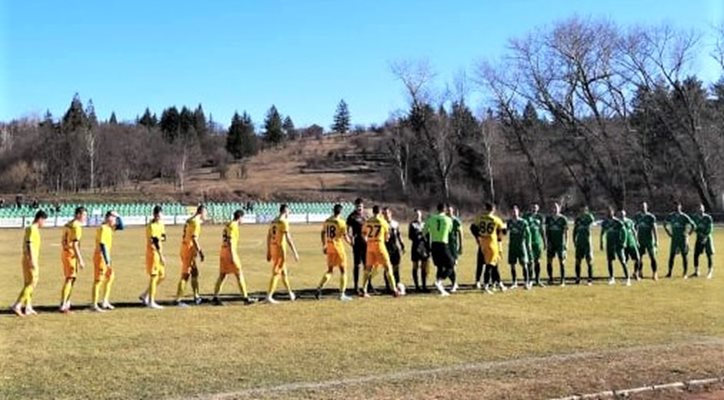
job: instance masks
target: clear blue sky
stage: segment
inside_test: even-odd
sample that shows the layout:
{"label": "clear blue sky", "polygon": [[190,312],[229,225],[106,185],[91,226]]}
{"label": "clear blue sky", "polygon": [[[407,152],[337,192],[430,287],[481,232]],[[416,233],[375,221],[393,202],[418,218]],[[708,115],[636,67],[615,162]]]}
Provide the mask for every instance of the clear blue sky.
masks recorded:
{"label": "clear blue sky", "polygon": [[[158,113],[168,105],[202,105],[221,124],[227,125],[234,110],[247,110],[258,125],[272,103],[285,115],[291,115],[298,126],[316,123],[328,127],[337,102],[343,97],[349,104],[354,123],[383,122],[391,112],[404,106],[405,96],[389,70],[391,60],[427,58],[444,82],[460,69],[470,69],[476,60],[501,54],[509,37],[522,35],[534,27],[576,14],[607,17],[622,24],[672,22],[679,26],[706,28],[708,24],[724,20],[724,0],[648,1],[559,0],[555,1],[407,0],[272,0],[156,1],[0,0],[0,121],[43,112],[48,108],[57,117],[63,114],[76,91],[85,102],[92,97],[99,117],[106,120],[113,109],[121,120],[132,120],[147,107]],[[705,73],[713,74],[713,68],[704,66]]]}

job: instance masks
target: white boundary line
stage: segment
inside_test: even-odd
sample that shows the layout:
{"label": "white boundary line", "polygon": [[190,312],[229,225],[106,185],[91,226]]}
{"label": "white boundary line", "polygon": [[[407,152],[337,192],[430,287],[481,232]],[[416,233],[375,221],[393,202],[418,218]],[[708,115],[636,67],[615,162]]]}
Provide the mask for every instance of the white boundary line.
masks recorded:
{"label": "white boundary line", "polygon": [[552,399],[553,400],[572,400],[595,399],[614,397],[625,398],[631,395],[649,392],[653,392],[676,389],[687,389],[709,385],[721,382],[724,383],[724,375],[723,377],[692,380],[679,382],[674,382],[663,384],[626,389],[616,390],[610,390],[594,393],[578,395],[574,395]]}
{"label": "white boundary line", "polygon": [[[594,352],[590,351],[535,357],[529,357],[499,361],[492,361],[457,365],[435,368],[411,370],[381,375],[372,375],[341,379],[315,382],[298,382],[265,387],[253,388],[232,392],[213,394],[204,394],[180,398],[183,399],[206,400],[220,400],[233,399],[242,396],[249,396],[298,391],[324,389],[341,386],[388,381],[394,381],[434,375],[445,373],[471,371],[510,367],[524,364],[555,361],[568,361],[598,356],[618,354],[639,351],[663,350],[678,346],[695,345],[724,345],[724,339],[714,337],[696,341],[687,341],[665,344],[637,346],[612,350]],[[598,394],[566,397],[560,399],[581,399],[605,397],[610,397],[624,392],[610,390]],[[650,386],[651,388],[663,389],[672,384]],[[693,384],[699,381],[688,381]],[[700,381],[709,381],[708,378]],[[717,381],[721,378],[713,378]]]}

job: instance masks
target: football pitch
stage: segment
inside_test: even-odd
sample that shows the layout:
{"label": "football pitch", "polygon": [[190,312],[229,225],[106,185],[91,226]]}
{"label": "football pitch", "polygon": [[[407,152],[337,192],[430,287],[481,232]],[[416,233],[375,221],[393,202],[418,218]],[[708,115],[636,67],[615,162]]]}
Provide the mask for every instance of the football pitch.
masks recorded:
{"label": "football pitch", "polygon": [[[337,300],[338,277],[331,280],[324,300],[316,301],[311,293],[325,270],[318,225],[292,225],[292,230],[302,261],[290,264],[292,287],[303,295],[294,303],[243,305],[230,300],[223,308],[205,304],[187,308],[168,307],[158,311],[128,306],[101,314],[80,310],[68,316],[47,310],[34,317],[17,318],[6,311],[21,289],[20,230],[0,230],[0,394],[0,398],[64,399],[69,398],[165,399],[205,398],[548,398],[724,375],[724,257],[715,254],[715,279],[681,279],[680,260],[675,269],[676,279],[636,282],[631,287],[607,285],[602,278],[591,287],[573,285],[487,295],[471,289],[475,266],[475,244],[468,234],[458,272],[464,291],[444,299],[436,295],[380,296],[343,303]],[[139,227],[115,233],[113,259],[117,276],[111,302],[134,304],[148,282],[144,272],[144,231]],[[62,283],[59,228],[43,230],[40,281],[34,300],[36,306],[57,306]],[[265,292],[271,271],[264,258],[265,226],[242,226],[240,253],[250,292]],[[222,226],[203,227],[201,242],[209,258],[200,268],[201,292],[210,297],[218,271],[218,254]],[[181,227],[168,227],[167,280],[159,287],[159,300],[172,300],[179,275],[178,251]],[[93,269],[88,265],[80,274],[73,295],[73,303],[81,306],[90,302]],[[95,230],[85,229],[82,249],[90,265]],[[595,276],[604,278],[607,274],[603,253],[595,251]],[[661,276],[665,275],[669,240],[664,239],[658,256]],[[402,281],[411,287],[410,259],[405,255],[401,269]],[[716,249],[724,251],[724,228],[715,229]],[[223,290],[233,300],[237,288],[229,280]],[[573,277],[573,259],[567,261],[567,277]],[[643,272],[650,279],[651,272],[647,258]],[[508,266],[503,267],[504,280],[509,278]],[[598,230],[594,228],[594,244],[598,243]],[[374,284],[384,285],[380,274]]]}

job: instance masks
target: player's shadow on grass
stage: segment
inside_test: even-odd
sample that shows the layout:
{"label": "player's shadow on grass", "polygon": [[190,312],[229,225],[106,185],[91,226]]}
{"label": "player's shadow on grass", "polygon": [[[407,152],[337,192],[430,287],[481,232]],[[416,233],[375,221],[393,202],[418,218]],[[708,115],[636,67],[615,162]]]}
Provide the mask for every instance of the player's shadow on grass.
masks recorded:
{"label": "player's shadow on grass", "polygon": [[[334,288],[324,288],[321,300],[316,300],[317,289],[301,289],[294,292],[297,296],[296,301],[310,302],[327,301],[339,301],[339,290]],[[236,303],[252,306],[265,303],[266,292],[252,292],[249,296],[257,301],[247,304],[239,295],[223,294],[219,297],[223,304]],[[213,296],[210,292],[202,295],[203,301],[201,305],[195,305],[191,298],[183,299],[187,305],[195,307],[217,307],[211,300]],[[485,292],[472,285],[460,285],[458,291],[452,296],[461,295],[485,294]],[[411,288],[404,297],[410,296],[415,297],[423,296],[432,297],[439,297],[438,292],[432,287],[424,293]],[[112,305],[117,309],[147,308],[139,301],[132,302],[117,302]],[[33,306],[38,313],[59,313],[59,306],[45,305]],[[375,287],[370,295],[374,297],[390,296],[393,294],[382,287]],[[72,311],[91,311],[90,303],[72,306]],[[287,293],[281,292],[274,297],[283,302],[290,301]],[[157,303],[167,307],[177,307],[174,300],[166,300]],[[577,286],[572,279],[566,281],[567,286],[576,286],[586,287],[585,279]],[[0,315],[14,315],[13,311],[8,308],[0,309]],[[593,277],[594,281],[603,282],[607,281],[608,277]],[[352,294],[354,299],[364,301],[349,289],[347,294]],[[515,291],[526,292],[525,288],[520,283]],[[617,286],[621,285],[623,277],[617,277]],[[557,286],[559,281],[557,279],[553,287]],[[512,282],[504,282],[508,287]],[[535,286],[533,290],[542,290]]]}

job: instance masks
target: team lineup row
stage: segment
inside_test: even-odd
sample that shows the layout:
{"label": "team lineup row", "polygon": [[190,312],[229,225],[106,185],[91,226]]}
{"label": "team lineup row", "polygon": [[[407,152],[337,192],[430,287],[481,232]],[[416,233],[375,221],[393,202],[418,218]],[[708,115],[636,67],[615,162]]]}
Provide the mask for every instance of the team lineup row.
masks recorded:
{"label": "team lineup row", "polygon": [[[563,286],[566,282],[564,265],[569,241],[568,221],[556,203],[551,215],[544,217],[535,203],[524,216],[516,205],[511,208],[511,219],[505,222],[497,216],[493,205],[486,202],[484,212],[475,218],[470,228],[478,247],[475,280],[476,287],[490,293],[495,289],[506,290],[500,276],[503,237],[508,236],[508,257],[512,278],[511,288],[518,288],[517,265],[522,268],[524,288],[541,287],[541,259],[545,250],[548,284],[554,284],[553,261],[557,259],[560,267],[559,283]],[[317,298],[321,297],[322,290],[331,279],[336,268],[340,271],[340,300],[347,301],[347,244],[353,248],[353,265],[354,291],[362,297],[369,297],[372,277],[379,268],[383,269],[387,290],[396,297],[405,294],[405,287],[400,282],[399,269],[402,255],[406,252],[399,225],[388,208],[373,207],[371,216],[366,216],[362,199],[356,199],[354,210],[345,221],[341,216],[342,205],[335,205],[330,216],[323,224],[320,236],[322,248],[327,260],[327,268],[317,288]],[[423,221],[421,210],[417,210],[408,230],[414,286],[417,291],[428,292],[429,259],[437,268],[434,286],[443,297],[458,290],[457,261],[463,250],[462,225],[451,205],[439,204],[436,212]],[[630,220],[622,209],[617,214],[612,208],[601,222],[600,248],[606,251],[610,285],[615,283],[613,268],[619,262],[627,286],[631,284],[631,278],[643,279],[643,256],[649,254],[653,279],[658,279],[656,256],[659,241],[656,218],[643,202],[641,212]],[[708,261],[708,279],[713,275],[713,221],[702,206],[693,218],[683,212],[678,203],[676,209],[665,219],[663,227],[671,242],[667,277],[672,277],[675,255],[682,255],[684,278],[688,277],[688,237],[696,232],[693,276],[699,276],[699,255],[706,254]],[[122,220],[115,211],[109,211],[96,231],[95,248],[92,259],[94,276],[92,309],[100,312],[113,309],[109,295],[115,278],[111,256],[114,231],[123,229]],[[265,301],[277,304],[274,295],[280,279],[288,291],[291,301],[295,300],[287,271],[287,258],[290,252],[298,262],[299,256],[290,232],[287,205],[282,205],[276,218],[270,223],[266,239],[267,259],[273,267]],[[182,267],[175,302],[180,307],[188,306],[182,299],[190,281],[194,303],[200,304],[198,261],[204,262],[205,254],[199,243],[202,224],[207,217],[206,206],[200,205],[184,225],[180,254]],[[80,206],[72,219],[63,227],[61,258],[65,278],[61,292],[60,312],[70,313],[71,297],[78,271],[86,266],[80,246],[88,212]],[[154,309],[164,308],[156,302],[157,287],[166,277],[166,257],[164,251],[166,236],[161,207],[155,206],[152,219],[146,226],[146,269],[149,279],[148,288],[138,297],[143,304]],[[39,275],[40,230],[48,217],[44,211],[38,211],[32,224],[25,229],[22,263],[24,285],[11,310],[19,316],[34,315],[32,299]],[[233,275],[244,302],[254,302],[247,290],[238,253],[239,230],[244,212],[238,209],[224,227],[220,255],[220,272],[215,286],[213,302],[220,304],[219,294],[227,275]],[[581,265],[584,260],[588,268],[588,285],[593,281],[591,228],[598,223],[593,214],[585,208],[574,220],[572,238],[575,249],[575,283],[581,283]],[[633,275],[629,274],[627,264],[633,260]],[[443,284],[448,279],[452,282],[448,290]]]}

